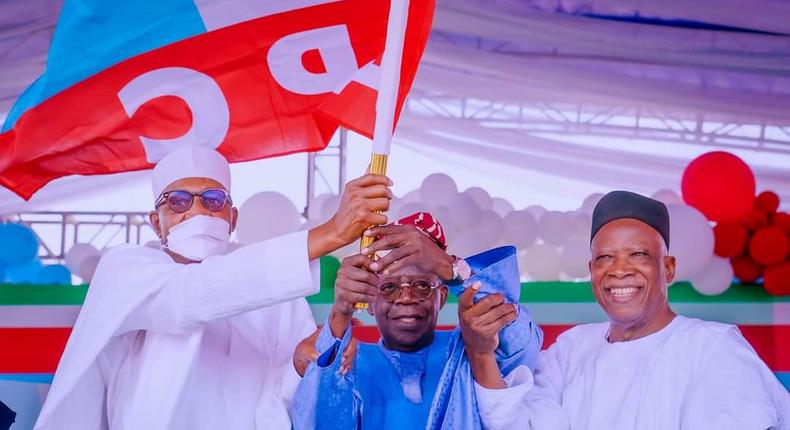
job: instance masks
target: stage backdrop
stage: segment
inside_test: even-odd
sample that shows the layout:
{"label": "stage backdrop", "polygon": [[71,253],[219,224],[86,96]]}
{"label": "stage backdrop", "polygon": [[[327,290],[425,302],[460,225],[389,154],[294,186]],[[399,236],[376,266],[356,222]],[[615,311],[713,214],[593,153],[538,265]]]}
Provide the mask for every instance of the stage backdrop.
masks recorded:
{"label": "stage backdrop", "polygon": [[[44,398],[61,354],[88,288],[83,286],[0,285],[0,400],[17,412],[17,429],[31,428]],[[762,287],[749,285],[734,285],[720,296],[702,296],[687,283],[679,283],[670,287],[669,294],[673,309],[680,314],[738,325],[745,336],[786,387],[790,390],[790,297],[777,297],[766,294]],[[594,300],[589,283],[531,282],[522,284],[522,301],[545,332],[544,348],[549,346],[559,334],[575,324],[604,321],[606,317]],[[337,261],[332,259],[322,260],[321,292],[308,298],[317,322],[322,323],[328,314],[333,298],[333,287]],[[440,327],[450,329],[457,323],[457,300],[451,296],[439,317]],[[357,337],[366,341],[374,341],[379,337],[373,319],[363,312],[359,317],[365,324],[354,331]]]}

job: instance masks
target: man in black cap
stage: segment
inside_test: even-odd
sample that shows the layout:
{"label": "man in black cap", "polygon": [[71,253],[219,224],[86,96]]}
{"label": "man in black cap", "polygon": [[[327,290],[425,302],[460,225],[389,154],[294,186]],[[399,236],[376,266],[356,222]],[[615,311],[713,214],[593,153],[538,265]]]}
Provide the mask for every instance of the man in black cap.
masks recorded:
{"label": "man in black cap", "polygon": [[554,429],[790,429],[790,395],[743,337],[736,326],[679,316],[672,311],[667,298],[667,289],[675,275],[675,258],[669,254],[669,215],[663,203],[629,192],[615,191],[601,198],[593,213],[590,268],[593,293],[608,317],[609,322],[576,326],[559,336],[555,344],[541,354],[534,375],[525,367],[517,368],[503,380],[495,375],[475,375],[480,414],[487,429]]}

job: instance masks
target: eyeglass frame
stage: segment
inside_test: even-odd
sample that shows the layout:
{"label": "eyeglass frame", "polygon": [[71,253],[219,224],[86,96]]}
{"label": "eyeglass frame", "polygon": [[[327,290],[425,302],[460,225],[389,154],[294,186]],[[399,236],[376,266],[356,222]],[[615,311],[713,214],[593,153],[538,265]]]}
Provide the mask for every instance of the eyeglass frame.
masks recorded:
{"label": "eyeglass frame", "polygon": [[[405,288],[408,288],[409,296],[410,297],[418,301],[424,301],[432,297],[434,291],[444,285],[441,281],[437,282],[431,282],[424,279],[418,279],[409,283],[401,282],[403,283],[389,282],[383,284],[378,287],[379,293],[386,302],[391,303],[396,302],[402,295]],[[430,292],[423,298],[416,298],[412,291],[416,282],[425,282],[430,284]],[[396,286],[398,293],[392,300],[385,298],[381,287],[392,285]]]}
{"label": "eyeglass frame", "polygon": [[[178,212],[174,210],[168,205],[168,209],[176,213],[186,213],[193,207],[194,203],[195,197],[200,197],[200,204],[206,209],[212,212],[217,212],[221,211],[227,207],[233,205],[232,199],[229,191],[221,188],[209,188],[198,192],[193,192],[182,189],[176,189],[163,192],[157,200],[155,204],[154,209],[156,210],[164,204],[167,204],[167,199],[170,194],[174,192],[183,192],[191,195],[192,199],[188,208],[182,212]],[[221,191],[225,196],[225,200],[222,207],[218,210],[214,211],[206,207],[203,201],[203,194],[210,191]]]}

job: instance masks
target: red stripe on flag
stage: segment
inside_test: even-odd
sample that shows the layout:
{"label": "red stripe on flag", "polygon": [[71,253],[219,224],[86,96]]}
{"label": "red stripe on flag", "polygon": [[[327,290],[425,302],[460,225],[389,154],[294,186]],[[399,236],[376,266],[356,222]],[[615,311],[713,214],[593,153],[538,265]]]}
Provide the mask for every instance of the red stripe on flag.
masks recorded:
{"label": "red stripe on flag", "polygon": [[5,328],[0,330],[0,345],[3,351],[0,355],[0,373],[54,373],[71,331],[71,328]]}
{"label": "red stripe on flag", "polygon": [[[376,90],[357,82],[360,78],[352,69],[381,62],[387,30],[389,1],[343,0],[254,19],[186,39],[125,60],[82,81],[48,99],[23,114],[10,132],[0,135],[0,183],[26,199],[51,180],[68,175],[94,175],[151,168],[150,158],[156,161],[161,155],[153,156],[144,147],[141,138],[180,139],[187,128],[185,123],[198,121],[194,112],[203,112],[203,125],[195,139],[218,150],[232,162],[236,162],[322,149],[340,125],[372,137],[375,110]],[[283,76],[301,76],[281,54],[271,62],[280,66],[270,67],[268,56],[275,44],[301,32],[334,29],[343,33],[349,42],[343,41],[356,65],[339,72],[350,81],[345,87],[333,81],[325,86],[304,88],[283,82]],[[435,0],[413,0],[410,4],[398,100],[399,111],[411,86],[430,31]],[[183,106],[156,100],[169,94],[161,94],[163,88],[180,86],[182,100],[189,94],[193,95],[190,117],[184,115]],[[134,82],[134,88],[124,108],[121,94]],[[292,43],[284,51],[299,53]],[[333,38],[331,50],[342,50]],[[148,78],[156,83],[142,84]],[[134,112],[130,119],[126,108]],[[223,101],[228,111],[221,109]]]}

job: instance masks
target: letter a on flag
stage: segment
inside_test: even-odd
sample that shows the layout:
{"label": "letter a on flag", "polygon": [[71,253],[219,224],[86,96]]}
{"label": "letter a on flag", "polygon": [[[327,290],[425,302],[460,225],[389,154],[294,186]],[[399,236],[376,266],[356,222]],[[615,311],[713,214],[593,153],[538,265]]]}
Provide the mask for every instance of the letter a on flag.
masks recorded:
{"label": "letter a on flag", "polygon": [[[9,113],[0,141],[0,184],[26,199],[53,179],[71,175],[94,175],[148,169],[170,151],[184,145],[202,145],[219,150],[232,163],[324,148],[339,125],[372,138],[377,92],[380,82],[380,66],[386,40],[389,0],[168,0],[137,0],[130,2],[87,0],[65,3],[49,50],[45,72],[25,91]],[[429,35],[435,0],[410,0],[396,109],[398,113],[413,81]]]}

